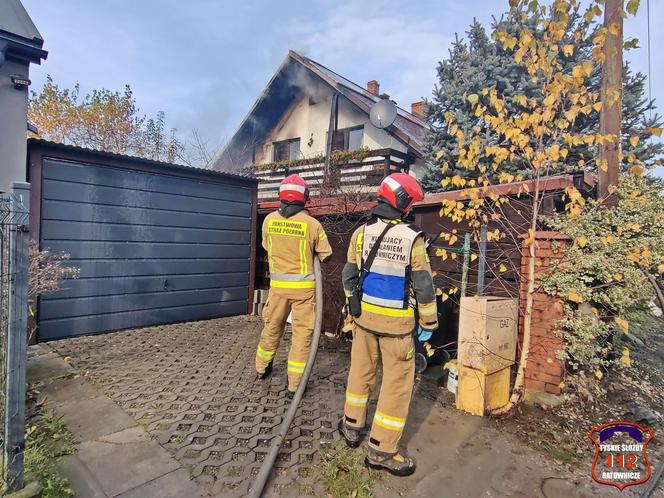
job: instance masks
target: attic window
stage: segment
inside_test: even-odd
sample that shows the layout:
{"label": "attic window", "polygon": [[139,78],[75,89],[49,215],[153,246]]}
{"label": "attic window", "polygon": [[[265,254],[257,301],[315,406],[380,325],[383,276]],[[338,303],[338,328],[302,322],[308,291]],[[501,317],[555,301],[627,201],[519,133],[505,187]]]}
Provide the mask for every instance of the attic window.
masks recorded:
{"label": "attic window", "polygon": [[273,161],[276,162],[298,159],[300,155],[300,138],[296,138],[275,142],[273,142]]}
{"label": "attic window", "polygon": [[360,149],[363,144],[363,126],[356,126],[354,127],[340,129],[335,132],[332,150],[345,150],[352,151]]}

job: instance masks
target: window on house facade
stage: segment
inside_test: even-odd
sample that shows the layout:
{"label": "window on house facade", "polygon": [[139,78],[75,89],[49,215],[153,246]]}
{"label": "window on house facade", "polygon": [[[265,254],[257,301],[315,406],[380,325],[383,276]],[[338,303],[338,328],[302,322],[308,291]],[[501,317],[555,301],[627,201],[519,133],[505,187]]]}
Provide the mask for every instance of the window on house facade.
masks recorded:
{"label": "window on house facade", "polygon": [[333,150],[347,150],[351,151],[360,149],[362,147],[363,139],[363,126],[356,126],[337,130],[334,136],[332,147]]}
{"label": "window on house facade", "polygon": [[298,159],[300,155],[300,139],[298,138],[274,142],[273,143],[273,161],[278,162],[282,161]]}

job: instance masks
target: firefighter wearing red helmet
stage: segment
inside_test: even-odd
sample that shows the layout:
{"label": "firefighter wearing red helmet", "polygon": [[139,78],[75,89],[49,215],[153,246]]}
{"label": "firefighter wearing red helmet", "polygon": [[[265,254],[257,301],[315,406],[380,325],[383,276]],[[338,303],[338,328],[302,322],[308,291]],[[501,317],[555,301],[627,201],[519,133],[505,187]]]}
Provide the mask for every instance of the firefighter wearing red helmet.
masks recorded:
{"label": "firefighter wearing red helmet", "polygon": [[378,358],[382,361],[382,383],[368,442],[369,452],[364,463],[373,468],[383,469],[400,476],[411,475],[415,470],[415,461],[400,451],[398,447],[406,421],[414,380],[414,340],[427,341],[437,326],[437,309],[431,269],[426,250],[425,236],[419,228],[402,220],[414,204],[424,198],[423,190],[416,179],[404,173],[394,173],[384,179],[378,190],[378,205],[373,209],[370,221],[355,231],[351,240],[342,277],[352,321],[353,341],[343,418],[339,421],[339,430],[349,446],[357,447],[361,442],[366,421],[367,404],[370,392],[374,387]]}
{"label": "firefighter wearing red helmet", "polygon": [[317,257],[322,261],[328,260],[333,254],[326,234],[320,223],[309,215],[304,206],[309,196],[307,184],[298,174],[292,174],[282,181],[279,190],[280,208],[266,217],[262,227],[262,246],[268,253],[270,277],[270,290],[263,311],[264,326],[257,349],[255,365],[260,381],[271,375],[273,360],[284,332],[287,317],[292,313],[292,337],[287,366],[288,380],[288,396],[292,397],[304,371],[313,333],[315,309],[315,286],[313,258]]}

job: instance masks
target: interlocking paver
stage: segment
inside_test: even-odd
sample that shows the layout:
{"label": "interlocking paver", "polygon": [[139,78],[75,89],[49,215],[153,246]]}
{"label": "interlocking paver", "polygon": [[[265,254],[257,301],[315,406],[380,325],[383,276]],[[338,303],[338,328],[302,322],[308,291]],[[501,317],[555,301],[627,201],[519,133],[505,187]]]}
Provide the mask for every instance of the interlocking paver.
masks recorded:
{"label": "interlocking paver", "polygon": [[[234,317],[204,321],[153,327],[109,334],[75,338],[51,343],[62,356],[69,356],[73,365],[138,422],[188,470],[197,482],[214,495],[227,496],[244,496],[256,475],[290,402],[286,398],[286,361],[289,339],[288,332],[276,358],[273,376],[265,382],[255,382],[254,353],[263,322],[256,317]],[[268,496],[304,496],[317,489],[310,468],[315,464],[319,447],[338,438],[335,428],[342,407],[349,357],[347,344],[330,343],[322,340],[315,367],[293,426],[286,439],[272,475]]]}

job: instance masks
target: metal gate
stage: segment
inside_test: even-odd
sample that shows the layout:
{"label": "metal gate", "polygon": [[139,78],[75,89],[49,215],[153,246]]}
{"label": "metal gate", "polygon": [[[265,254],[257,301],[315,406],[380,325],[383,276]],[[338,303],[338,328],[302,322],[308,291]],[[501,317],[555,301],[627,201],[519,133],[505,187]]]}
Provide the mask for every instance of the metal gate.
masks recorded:
{"label": "metal gate", "polygon": [[28,299],[28,240],[29,234],[27,230],[29,203],[29,184],[14,181],[11,192],[0,192],[0,446],[1,454],[0,493],[17,491],[23,488],[25,436],[26,377],[27,343],[26,338]]}
{"label": "metal gate", "polygon": [[66,281],[59,292],[39,298],[39,339],[43,341],[85,334],[174,322],[204,319],[246,313],[253,280],[252,248],[254,239],[256,183],[251,180],[209,171],[175,166],[63,146],[48,145],[39,142],[31,145],[31,170],[40,174],[40,248],[70,255],[70,264],[80,269],[79,279]]}

